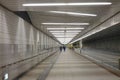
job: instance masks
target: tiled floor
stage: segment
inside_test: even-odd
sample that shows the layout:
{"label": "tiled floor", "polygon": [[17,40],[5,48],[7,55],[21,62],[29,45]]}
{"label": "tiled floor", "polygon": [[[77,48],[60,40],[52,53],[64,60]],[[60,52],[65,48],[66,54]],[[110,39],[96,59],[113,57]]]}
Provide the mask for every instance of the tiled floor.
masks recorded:
{"label": "tiled floor", "polygon": [[79,55],[68,49],[67,50],[66,52],[62,52],[59,57],[57,61],[51,70],[47,78],[45,79],[48,80],[120,80],[120,77],[117,76],[111,73],[95,64],[94,64],[83,57]]}

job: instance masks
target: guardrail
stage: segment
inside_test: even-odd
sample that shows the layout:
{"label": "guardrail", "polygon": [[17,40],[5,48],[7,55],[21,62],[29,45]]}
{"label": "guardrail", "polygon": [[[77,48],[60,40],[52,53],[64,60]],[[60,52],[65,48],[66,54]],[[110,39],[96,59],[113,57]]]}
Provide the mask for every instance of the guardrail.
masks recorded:
{"label": "guardrail", "polygon": [[[31,59],[40,55],[46,54],[46,52],[42,53],[41,53],[37,55],[31,57],[21,60],[8,64],[0,67],[1,68],[5,68],[5,67],[13,65],[27,60]],[[47,50],[49,50],[48,48]]]}
{"label": "guardrail", "polygon": [[[40,57],[40,56],[45,55],[44,58],[42,57],[42,59],[38,62],[36,64],[42,61],[43,60],[47,57],[53,54],[52,53],[54,53],[58,51],[57,47],[56,50],[54,48],[49,48],[49,49],[42,50],[42,52],[40,52],[41,53],[28,58],[23,59],[9,64],[6,64],[6,65],[0,67],[1,72],[0,72],[0,77],[1,77],[0,80],[1,80],[1,78],[3,77],[4,73],[3,70],[13,65],[19,64],[26,61],[33,60],[34,58]],[[46,54],[48,54],[47,56]],[[26,72],[27,70],[25,71]],[[50,51],[50,52],[49,52]],[[49,53],[48,52],[49,52]],[[33,65],[34,66],[34,65]],[[32,67],[32,66],[31,67]]]}
{"label": "guardrail", "polygon": [[[79,49],[75,49],[74,51],[79,54],[85,57],[91,61],[105,68],[104,68],[117,75],[120,76],[120,59],[118,59],[119,56],[117,56],[117,60],[116,57],[115,58],[113,58],[114,57],[114,55],[107,55],[107,54],[104,54],[102,52],[96,51],[96,52],[90,52],[89,50],[88,52],[82,51],[82,53],[80,54]],[[87,51],[87,50],[86,50]],[[98,52],[99,52],[99,53]],[[116,66],[117,65],[117,66]]]}

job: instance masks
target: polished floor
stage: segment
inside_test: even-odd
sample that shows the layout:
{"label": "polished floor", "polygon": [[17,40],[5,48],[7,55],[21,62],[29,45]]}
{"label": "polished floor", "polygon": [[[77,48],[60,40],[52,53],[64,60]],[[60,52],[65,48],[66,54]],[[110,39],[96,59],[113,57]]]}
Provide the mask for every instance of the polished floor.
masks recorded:
{"label": "polished floor", "polygon": [[[85,58],[75,53],[71,50],[67,49],[65,53],[64,51],[60,53],[59,52],[59,57],[56,57],[59,59],[55,59],[53,58],[57,55],[54,55],[50,57],[39,65],[25,75],[21,78],[19,79],[22,80],[38,80],[36,79],[40,80],[120,80],[120,77],[117,76],[111,73],[105,69],[100,67],[97,65],[91,62]],[[50,73],[44,78],[39,79],[41,78],[38,77],[43,74],[47,66],[51,64],[51,62],[55,62],[53,61],[57,60],[53,66],[52,66],[51,70],[47,71]]]}

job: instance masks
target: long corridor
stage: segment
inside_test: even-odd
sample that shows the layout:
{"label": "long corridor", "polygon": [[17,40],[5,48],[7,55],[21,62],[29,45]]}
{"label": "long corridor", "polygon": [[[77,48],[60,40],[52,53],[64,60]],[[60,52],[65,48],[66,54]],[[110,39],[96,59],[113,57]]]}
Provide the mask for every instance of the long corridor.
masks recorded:
{"label": "long corridor", "polygon": [[[120,0],[0,0],[0,80],[120,80]],[[59,52],[63,49],[64,51],[66,47],[66,51]]]}

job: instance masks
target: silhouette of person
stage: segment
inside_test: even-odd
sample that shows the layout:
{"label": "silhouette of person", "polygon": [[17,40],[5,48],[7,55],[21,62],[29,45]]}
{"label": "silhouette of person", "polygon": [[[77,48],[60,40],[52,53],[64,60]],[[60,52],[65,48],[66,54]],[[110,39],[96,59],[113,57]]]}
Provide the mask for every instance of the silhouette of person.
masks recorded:
{"label": "silhouette of person", "polygon": [[65,53],[66,48],[67,47],[63,46],[64,51]]}
{"label": "silhouette of person", "polygon": [[62,46],[60,46],[60,52],[62,52]]}

